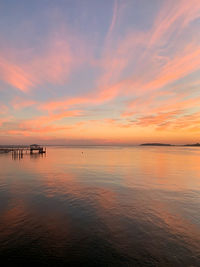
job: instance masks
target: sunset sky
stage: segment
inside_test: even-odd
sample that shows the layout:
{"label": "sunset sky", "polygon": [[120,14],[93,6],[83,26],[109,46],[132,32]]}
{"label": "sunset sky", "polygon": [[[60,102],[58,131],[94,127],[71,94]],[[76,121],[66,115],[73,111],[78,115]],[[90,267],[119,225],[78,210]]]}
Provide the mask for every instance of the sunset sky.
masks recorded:
{"label": "sunset sky", "polygon": [[145,142],[192,143],[200,141],[200,0],[36,0],[32,1],[22,0],[0,0],[0,144],[27,144],[31,143],[52,144],[137,144]]}

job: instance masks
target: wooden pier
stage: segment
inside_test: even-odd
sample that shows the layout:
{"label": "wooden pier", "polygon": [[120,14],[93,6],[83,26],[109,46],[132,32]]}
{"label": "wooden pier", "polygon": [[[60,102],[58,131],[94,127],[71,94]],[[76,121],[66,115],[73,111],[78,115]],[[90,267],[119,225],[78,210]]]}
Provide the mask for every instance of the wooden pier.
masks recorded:
{"label": "wooden pier", "polygon": [[36,152],[38,152],[40,154],[46,153],[46,147],[40,146],[41,145],[32,144],[34,145],[26,146],[18,146],[0,147],[0,153],[7,153],[12,152],[12,156],[22,158],[24,153],[28,153],[32,154]]}
{"label": "wooden pier", "polygon": [[35,152],[33,151],[36,151],[41,154],[46,153],[46,146],[45,148],[36,144],[34,144],[30,146],[30,152],[31,154]]}

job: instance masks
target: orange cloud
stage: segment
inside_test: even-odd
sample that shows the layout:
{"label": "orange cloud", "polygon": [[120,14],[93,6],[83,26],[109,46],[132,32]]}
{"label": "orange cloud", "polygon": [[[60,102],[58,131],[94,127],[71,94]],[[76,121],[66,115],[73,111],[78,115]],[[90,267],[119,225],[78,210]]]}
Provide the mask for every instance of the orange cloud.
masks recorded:
{"label": "orange cloud", "polygon": [[23,122],[19,125],[21,128],[25,128],[29,127],[34,128],[41,128],[41,126],[54,122],[60,120],[64,118],[80,116],[83,113],[79,110],[71,110],[73,111],[68,111],[62,112],[55,114],[50,114],[47,116],[39,116],[33,119],[28,120]]}
{"label": "orange cloud", "polygon": [[6,133],[10,135],[19,135],[30,136],[34,134],[40,134],[38,135],[45,134],[52,134],[52,132],[56,132],[65,131],[71,129],[71,127],[67,127],[49,126],[44,126],[46,127],[40,126],[40,128],[27,128],[29,127],[19,129],[17,130],[7,130]]}
{"label": "orange cloud", "polygon": [[156,114],[156,115],[140,117],[139,120],[138,118],[136,124],[142,126],[157,126],[169,120],[176,118],[176,116],[180,114],[180,111],[172,111],[174,112],[160,113]]}
{"label": "orange cloud", "polygon": [[11,135],[15,135],[32,136],[36,134],[37,135],[41,136],[42,134],[51,135],[56,132],[57,135],[62,135],[62,132],[65,132],[70,130],[75,127],[77,127],[81,125],[81,123],[77,123],[73,125],[68,126],[64,125],[56,125],[54,122],[58,121],[64,118],[66,118],[79,116],[83,113],[79,110],[75,110],[71,111],[67,111],[55,114],[50,114],[47,116],[40,116],[36,117],[33,119],[25,120],[18,122],[14,122],[12,117],[10,120],[6,119],[0,119],[0,125],[4,123],[9,121],[10,123],[2,132],[2,134]]}
{"label": "orange cloud", "polygon": [[200,131],[200,112],[195,112],[197,113],[183,115],[179,117],[175,118],[174,119],[174,120],[169,121],[160,125],[158,125],[158,129],[161,130],[174,130],[179,131],[177,130],[187,129],[187,131],[191,132],[196,131]]}

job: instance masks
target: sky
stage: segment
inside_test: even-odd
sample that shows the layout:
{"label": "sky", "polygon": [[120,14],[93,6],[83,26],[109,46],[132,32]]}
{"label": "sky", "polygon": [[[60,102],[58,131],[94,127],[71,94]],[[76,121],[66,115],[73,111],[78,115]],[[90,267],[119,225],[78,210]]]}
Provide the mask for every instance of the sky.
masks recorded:
{"label": "sky", "polygon": [[0,144],[28,144],[32,143],[47,144],[70,144],[74,145],[113,144],[138,144],[146,142],[162,142],[176,144],[200,142],[200,0],[194,0],[84,0],[0,0]]}

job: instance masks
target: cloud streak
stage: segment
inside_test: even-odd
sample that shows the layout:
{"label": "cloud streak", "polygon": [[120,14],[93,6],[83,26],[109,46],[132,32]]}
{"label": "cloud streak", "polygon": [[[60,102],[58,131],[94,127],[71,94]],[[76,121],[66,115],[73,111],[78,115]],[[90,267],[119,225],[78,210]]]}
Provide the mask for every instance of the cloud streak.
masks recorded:
{"label": "cloud streak", "polygon": [[[52,34],[51,38],[46,39],[44,43],[41,48],[37,51],[33,49],[24,50],[23,52],[19,51],[12,47],[11,47],[4,52],[0,52],[0,79],[14,88],[26,93],[30,90],[39,86],[47,84],[61,85],[67,82],[70,74],[74,68],[83,63],[86,59],[83,51],[84,49],[80,49],[78,54],[76,47],[78,42],[82,48],[84,47],[84,43],[80,40],[71,38],[67,38],[67,33],[60,32],[56,34]],[[8,57],[9,51],[10,50],[12,51],[11,56]]]}

